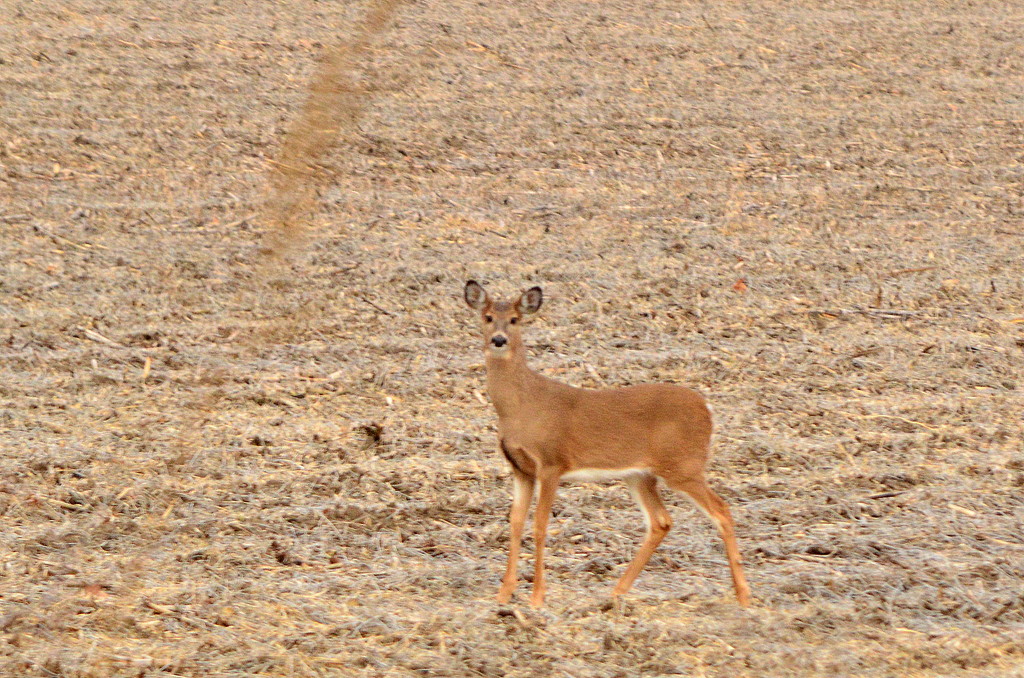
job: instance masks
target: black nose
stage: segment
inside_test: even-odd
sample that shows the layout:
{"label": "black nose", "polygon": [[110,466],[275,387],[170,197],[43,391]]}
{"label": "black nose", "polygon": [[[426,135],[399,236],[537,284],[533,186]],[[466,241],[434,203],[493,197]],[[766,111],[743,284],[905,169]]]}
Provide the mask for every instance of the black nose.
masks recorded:
{"label": "black nose", "polygon": [[491,338],[491,343],[496,347],[501,347],[507,344],[508,341],[506,337],[500,335],[496,335]]}

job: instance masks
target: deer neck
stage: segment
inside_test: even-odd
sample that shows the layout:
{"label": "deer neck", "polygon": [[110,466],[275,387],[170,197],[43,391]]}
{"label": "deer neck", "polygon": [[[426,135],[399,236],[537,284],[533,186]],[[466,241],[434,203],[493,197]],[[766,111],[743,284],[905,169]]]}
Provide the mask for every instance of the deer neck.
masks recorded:
{"label": "deer neck", "polygon": [[515,417],[532,400],[529,394],[534,390],[538,376],[526,364],[525,351],[521,343],[511,346],[508,356],[496,357],[488,355],[486,359],[488,392],[500,419]]}

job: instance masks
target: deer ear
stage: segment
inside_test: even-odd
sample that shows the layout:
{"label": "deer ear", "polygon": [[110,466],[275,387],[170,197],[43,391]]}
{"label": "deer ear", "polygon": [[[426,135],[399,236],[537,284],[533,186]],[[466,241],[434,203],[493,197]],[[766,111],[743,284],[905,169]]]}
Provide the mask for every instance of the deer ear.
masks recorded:
{"label": "deer ear", "polygon": [[535,313],[540,309],[543,299],[542,288],[535,286],[523,293],[515,303],[516,308],[521,314],[526,315]]}
{"label": "deer ear", "polygon": [[482,286],[474,280],[468,280],[465,286],[464,293],[464,299],[469,307],[476,310],[482,310],[490,301],[488,294]]}

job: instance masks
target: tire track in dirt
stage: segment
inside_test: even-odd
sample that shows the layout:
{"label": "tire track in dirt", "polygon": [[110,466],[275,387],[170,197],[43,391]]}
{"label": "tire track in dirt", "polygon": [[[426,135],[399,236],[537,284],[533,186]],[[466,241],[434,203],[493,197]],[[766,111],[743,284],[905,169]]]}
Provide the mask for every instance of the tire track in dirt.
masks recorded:
{"label": "tire track in dirt", "polygon": [[260,252],[269,262],[279,261],[300,247],[305,233],[304,221],[314,206],[317,189],[327,178],[318,163],[336,144],[342,131],[353,126],[363,113],[368,95],[357,83],[353,73],[365,56],[374,40],[386,27],[402,0],[379,0],[371,6],[365,19],[353,39],[330,48],[310,83],[308,98],[285,136],[277,159],[271,162],[269,173],[269,193],[263,217],[266,228]]}
{"label": "tire track in dirt", "polygon": [[[289,265],[289,259],[303,247],[308,217],[315,208],[318,191],[330,177],[319,163],[337,144],[344,131],[353,127],[364,112],[369,92],[357,83],[356,73],[376,38],[386,29],[402,0],[378,0],[370,5],[363,21],[351,39],[327,48],[322,61],[311,79],[306,100],[284,137],[276,159],[270,161],[266,199],[260,221],[266,226],[258,251],[253,287],[242,293],[242,302],[254,312],[254,331],[241,341],[247,350],[258,350],[271,342],[284,340],[307,326],[310,319],[317,317],[318,304],[290,300],[281,281]],[[196,447],[204,424],[223,395],[216,390],[199,398],[183,412],[176,446],[180,455]]]}

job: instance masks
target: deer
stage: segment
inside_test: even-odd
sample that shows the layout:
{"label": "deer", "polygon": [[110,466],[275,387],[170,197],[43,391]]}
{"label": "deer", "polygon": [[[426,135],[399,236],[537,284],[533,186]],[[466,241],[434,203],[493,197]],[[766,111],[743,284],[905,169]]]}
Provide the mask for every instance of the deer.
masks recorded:
{"label": "deer", "polygon": [[534,575],[530,606],[542,608],[546,592],[544,554],[548,523],[560,480],[623,480],[645,515],[646,537],[614,588],[613,599],[626,594],[674,523],[659,494],[658,477],[672,489],[684,492],[714,523],[724,543],[737,601],[744,607],[750,606],[750,591],[741,564],[734,525],[728,505],[706,484],[705,468],[710,456],[713,417],[704,397],[690,388],[668,383],[641,384],[615,388],[583,389],[545,377],[528,367],[522,335],[523,319],[538,312],[544,299],[542,289],[536,286],[522,292],[514,301],[493,300],[481,284],[469,279],[464,288],[465,303],[480,314],[488,394],[498,416],[498,446],[511,468],[513,485],[507,567],[497,595],[498,604],[509,603],[517,584],[518,565],[525,522],[534,494],[538,498],[534,516]]}

